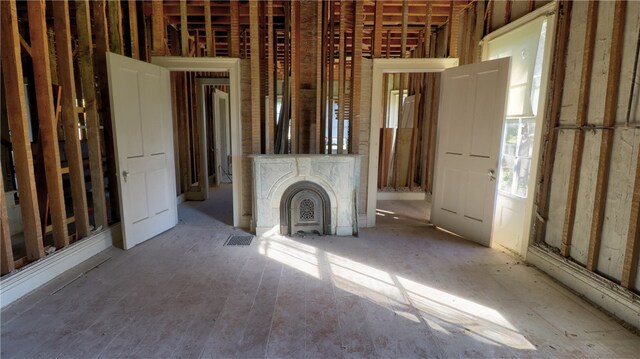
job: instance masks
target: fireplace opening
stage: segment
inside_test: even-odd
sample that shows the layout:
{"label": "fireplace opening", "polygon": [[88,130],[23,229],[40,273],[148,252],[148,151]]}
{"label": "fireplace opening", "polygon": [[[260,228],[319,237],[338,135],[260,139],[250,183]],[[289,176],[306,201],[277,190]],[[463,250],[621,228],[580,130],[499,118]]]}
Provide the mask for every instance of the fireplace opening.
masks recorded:
{"label": "fireplace opening", "polygon": [[280,205],[280,221],[281,228],[280,233],[288,235],[305,234],[318,234],[322,235],[330,233],[331,206],[329,197],[323,188],[317,184],[309,181],[301,181],[293,184],[283,193]]}

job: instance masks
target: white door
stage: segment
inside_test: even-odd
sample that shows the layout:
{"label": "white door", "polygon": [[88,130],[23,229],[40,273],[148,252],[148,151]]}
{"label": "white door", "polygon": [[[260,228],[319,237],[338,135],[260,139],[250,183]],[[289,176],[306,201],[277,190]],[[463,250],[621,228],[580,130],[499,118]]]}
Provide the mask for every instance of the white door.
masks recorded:
{"label": "white door", "polygon": [[107,61],[112,117],[120,198],[121,218],[124,248],[129,249],[175,226],[177,222],[177,211],[174,166],[173,137],[169,71],[161,67],[108,52]]}
{"label": "white door", "polygon": [[216,88],[213,94],[215,132],[215,137],[216,141],[215,148],[216,172],[216,184],[222,183],[231,183],[231,166],[230,162],[231,146],[230,126],[229,115],[229,99],[228,94]]}
{"label": "white door", "polygon": [[491,245],[491,230],[496,191],[496,178],[498,170],[499,153],[509,77],[510,58],[505,58],[444,70],[442,77],[436,167],[431,220],[435,225],[486,246]]}

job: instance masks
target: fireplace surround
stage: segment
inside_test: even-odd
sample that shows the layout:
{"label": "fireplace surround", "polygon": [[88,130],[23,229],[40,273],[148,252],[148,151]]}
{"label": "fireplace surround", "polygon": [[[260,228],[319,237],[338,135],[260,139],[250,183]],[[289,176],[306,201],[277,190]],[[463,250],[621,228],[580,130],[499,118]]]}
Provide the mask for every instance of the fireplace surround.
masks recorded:
{"label": "fireplace surround", "polygon": [[356,155],[252,155],[253,184],[253,205],[252,228],[258,236],[283,235],[294,235],[301,232],[306,233],[346,236],[357,233],[357,199],[360,171],[360,156]]}

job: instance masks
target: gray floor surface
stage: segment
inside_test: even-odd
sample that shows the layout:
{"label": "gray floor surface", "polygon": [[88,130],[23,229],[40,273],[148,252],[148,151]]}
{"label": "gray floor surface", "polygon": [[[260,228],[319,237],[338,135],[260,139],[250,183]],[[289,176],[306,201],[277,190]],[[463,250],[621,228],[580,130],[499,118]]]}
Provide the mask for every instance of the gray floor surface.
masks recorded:
{"label": "gray floor surface", "polygon": [[188,202],[179,206],[180,225],[130,250],[109,249],[1,311],[1,359],[18,358],[415,358],[639,358],[640,338],[539,271],[503,251],[483,247],[427,226],[428,210],[423,201],[379,201],[378,228],[361,230],[358,237],[308,236],[255,239],[249,247],[222,246],[231,234],[247,234],[230,226],[232,213],[229,187],[214,191],[208,202]]}

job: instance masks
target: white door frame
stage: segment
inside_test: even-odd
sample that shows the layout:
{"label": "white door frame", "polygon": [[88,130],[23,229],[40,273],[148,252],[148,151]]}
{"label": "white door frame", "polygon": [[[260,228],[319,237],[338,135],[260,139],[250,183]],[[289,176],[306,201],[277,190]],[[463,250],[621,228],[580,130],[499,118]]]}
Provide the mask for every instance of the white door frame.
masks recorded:
{"label": "white door frame", "polygon": [[385,110],[383,107],[383,74],[388,73],[420,73],[441,72],[448,68],[454,67],[458,66],[459,59],[455,58],[422,58],[418,59],[373,59],[372,84],[371,119],[369,146],[368,186],[367,197],[367,216],[366,227],[375,227],[376,216],[377,187],[379,152],[379,134],[382,127],[382,114]]}
{"label": "white door frame", "polygon": [[[237,174],[241,172],[242,149],[241,126],[241,107],[240,98],[241,94],[240,81],[240,59],[236,58],[228,58],[216,57],[208,58],[204,57],[200,58],[192,58],[169,56],[160,57],[152,56],[151,63],[160,66],[164,67],[172,71],[224,72],[229,72],[230,98],[230,113],[232,145],[231,147],[232,163],[232,171]],[[240,202],[242,193],[242,176],[234,176],[232,181],[233,203],[233,224],[236,228],[241,226]],[[205,143],[206,139],[206,133],[201,130],[201,143]]]}

